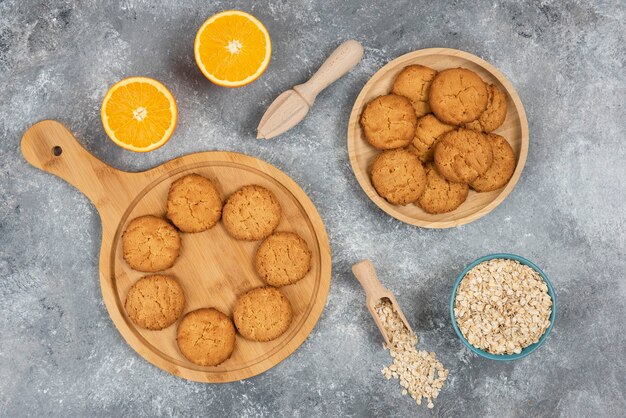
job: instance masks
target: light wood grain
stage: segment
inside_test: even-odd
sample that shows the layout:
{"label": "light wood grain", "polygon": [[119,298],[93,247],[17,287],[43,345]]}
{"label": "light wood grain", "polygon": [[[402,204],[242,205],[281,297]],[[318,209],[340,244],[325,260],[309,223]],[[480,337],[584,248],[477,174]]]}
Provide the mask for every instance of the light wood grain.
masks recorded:
{"label": "light wood grain", "polygon": [[360,283],[366,294],[366,305],[371,315],[388,345],[390,343],[387,333],[376,311],[376,306],[380,300],[385,298],[389,300],[393,308],[411,334],[415,334],[412,328],[406,319],[396,299],[394,294],[382,285],[378,277],[373,264],[370,260],[363,260],[358,263],[353,265],[352,270],[354,275]]}
{"label": "light wood grain", "polygon": [[293,89],[299,93],[309,106],[312,106],[318,94],[338,79],[348,72],[361,61],[364,50],[361,44],[355,40],[348,40],[338,46],[317,71],[307,82],[293,87]]}
{"label": "light wood grain", "polygon": [[[325,305],[329,290],[331,274],[331,259],[329,243],[323,223],[313,204],[300,187],[280,170],[260,160],[240,154],[227,152],[208,152],[192,154],[175,159],[148,171],[137,173],[122,172],[105,164],[86,151],[63,125],[55,121],[42,121],[33,126],[24,134],[21,145],[24,158],[34,166],[63,178],[83,192],[96,206],[102,221],[102,240],[100,256],[100,281],[103,298],[112,320],[126,341],[145,359],[169,373],[191,380],[203,382],[228,382],[247,378],[263,372],[281,362],[301,345],[315,326]],[[129,287],[145,274],[131,269],[123,260],[120,237],[129,221],[138,216],[149,214],[164,216],[167,193],[172,182],[188,173],[196,173],[214,180],[224,199],[244,184],[259,184],[273,191],[282,206],[283,214],[277,231],[294,231],[304,238],[312,252],[312,268],[305,278],[293,285],[281,288],[292,303],[294,316],[292,324],[285,334],[273,341],[262,343],[248,341],[237,335],[235,350],[231,358],[217,367],[201,367],[187,361],[178,350],[175,339],[177,323],[161,331],[149,331],[135,326],[126,315],[123,306]],[[173,267],[163,272],[177,277],[185,289],[186,301],[185,313],[203,307],[214,307],[231,316],[237,295],[264,284],[254,271],[253,257],[260,242],[245,242],[232,239],[220,223],[208,231],[195,234],[182,234],[181,254]],[[63,153],[55,157],[53,149],[59,146]]]}
{"label": "light wood grain", "polygon": [[[377,206],[390,215],[399,220],[412,225],[429,228],[450,228],[470,223],[486,215],[499,205],[509,194],[515,186],[522,173],[528,153],[529,139],[528,124],[524,108],[520,99],[510,82],[491,64],[469,53],[453,49],[439,48],[431,48],[408,53],[390,62],[375,73],[362,89],[354,104],[349,121],[347,139],[350,162],[356,177],[366,194]],[[475,71],[486,83],[494,84],[507,94],[508,112],[504,124],[494,132],[504,137],[511,145],[517,158],[517,165],[514,173],[508,184],[503,188],[492,192],[480,193],[470,190],[467,200],[456,210],[445,214],[428,214],[417,205],[411,204],[405,206],[393,205],[377,194],[370,180],[369,170],[374,158],[380,151],[369,145],[363,136],[359,121],[362,110],[367,103],[376,97],[390,92],[393,81],[398,73],[407,66],[414,64],[421,64],[439,71],[449,68],[462,67]]]}

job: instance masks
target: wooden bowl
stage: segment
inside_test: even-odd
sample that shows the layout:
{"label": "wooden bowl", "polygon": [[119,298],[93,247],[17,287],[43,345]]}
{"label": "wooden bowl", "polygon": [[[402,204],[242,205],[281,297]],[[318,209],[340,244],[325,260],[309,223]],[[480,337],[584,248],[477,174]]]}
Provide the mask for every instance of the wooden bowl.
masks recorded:
{"label": "wooden bowl", "polygon": [[[511,83],[492,65],[472,54],[454,49],[432,48],[415,51],[404,55],[388,63],[373,75],[363,88],[356,100],[350,116],[347,139],[349,156],[352,168],[359,183],[369,198],[380,208],[388,214],[399,220],[412,225],[429,228],[450,228],[470,223],[486,215],[501,203],[513,189],[520,177],[527,157],[529,141],[528,123],[522,103]],[[504,124],[494,132],[506,138],[512,147],[517,158],[517,166],[511,179],[504,188],[490,192],[478,193],[470,189],[467,200],[456,210],[442,214],[429,214],[415,204],[403,206],[391,204],[378,195],[371,182],[369,170],[374,158],[380,151],[371,146],[364,138],[359,121],[362,111],[367,103],[378,96],[388,94],[396,75],[405,67],[414,64],[421,64],[439,71],[449,68],[462,67],[475,71],[486,83],[494,84],[507,94],[508,111]]]}
{"label": "wooden bowl", "polygon": [[[331,259],[329,243],[324,225],[314,205],[301,188],[283,172],[271,165],[255,158],[231,152],[206,152],[186,155],[144,172],[132,173],[119,171],[105,164],[86,151],[63,125],[54,121],[43,121],[30,128],[24,135],[21,146],[24,156],[32,165],[63,178],[87,195],[97,208],[102,221],[102,242],[100,254],[100,283],[104,301],[112,320],[124,338],[142,357],[165,371],[190,380],[215,383],[245,379],[268,370],[290,355],[305,341],[317,322],[325,305],[331,281]],[[168,191],[173,181],[189,173],[197,173],[213,180],[223,199],[246,184],[257,184],[272,190],[280,203],[283,212],[277,231],[292,231],[298,233],[307,243],[312,253],[311,269],[303,279],[292,285],[281,288],[293,307],[293,320],[288,330],[278,338],[269,342],[254,342],[237,335],[234,351],[230,359],[215,367],[204,367],[193,364],[179,352],[176,341],[177,322],[164,330],[152,331],[138,327],[127,316],[124,305],[128,290],[138,279],[148,274],[133,270],[123,259],[121,236],[131,220],[142,215],[164,216]],[[214,307],[231,317],[237,297],[250,289],[264,285],[254,270],[254,257],[260,242],[239,241],[230,237],[221,222],[208,231],[197,233],[181,233],[181,253],[173,266],[162,273],[177,276],[185,292],[186,302],[184,313],[206,307]]]}

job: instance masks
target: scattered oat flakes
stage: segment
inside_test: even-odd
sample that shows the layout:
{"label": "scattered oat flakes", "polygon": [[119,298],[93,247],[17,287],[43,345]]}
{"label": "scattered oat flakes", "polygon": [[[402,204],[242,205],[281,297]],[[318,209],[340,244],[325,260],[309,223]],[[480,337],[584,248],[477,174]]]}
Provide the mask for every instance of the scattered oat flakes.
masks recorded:
{"label": "scattered oat flakes", "polygon": [[383,375],[388,379],[394,378],[399,379],[400,384],[403,388],[402,395],[409,394],[419,406],[424,398],[428,401],[428,408],[434,408],[433,401],[438,395],[448,375],[448,371],[436,358],[435,352],[419,351],[415,347],[418,338],[408,330],[388,299],[382,299],[376,306],[376,312],[386,330],[390,345],[383,344],[385,349],[389,349],[393,361],[391,365],[382,369]]}
{"label": "scattered oat flakes", "polygon": [[526,347],[537,342],[550,325],[552,301],[545,282],[535,270],[514,260],[502,259],[495,259],[480,263],[469,271],[461,281],[456,293],[454,312],[456,321],[463,335],[472,346],[494,354],[518,354]]}

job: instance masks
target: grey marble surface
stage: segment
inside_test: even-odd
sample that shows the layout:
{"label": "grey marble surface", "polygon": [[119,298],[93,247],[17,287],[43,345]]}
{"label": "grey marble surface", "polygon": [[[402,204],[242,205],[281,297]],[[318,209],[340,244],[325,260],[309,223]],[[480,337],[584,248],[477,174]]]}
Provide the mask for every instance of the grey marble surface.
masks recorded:
{"label": "grey marble surface", "polygon": [[[208,415],[215,416],[622,416],[626,415],[626,304],[626,136],[625,7],[623,1],[523,1],[385,2],[332,0],[316,2],[174,1],[64,1],[0,0],[0,416]],[[85,197],[63,181],[27,165],[17,146],[26,127],[43,118],[60,119],[97,157],[123,170],[144,170],[181,155],[202,150],[234,150],[262,158],[288,173],[310,195],[326,224],[333,252],[333,282],[325,311],[310,337],[292,356],[260,376],[232,384],[210,385],[189,382],[167,374],[146,362],[125,343],[107,315],[98,285],[98,257],[101,234],[98,213]],[[466,226],[448,230],[426,230],[405,225],[387,216],[365,197],[351,171],[344,142],[349,112],[357,95],[368,78],[387,61],[412,50],[436,46],[459,48],[481,56],[500,69],[518,90],[529,116],[531,143],[528,160],[520,182],[504,203],[485,218]],[[559,298],[556,327],[544,347],[523,360],[503,364],[478,358],[460,344],[449,323],[448,298],[455,275],[471,260],[493,251],[523,254],[543,267],[554,283]],[[401,395],[397,382],[383,379],[379,369],[391,360],[364,305],[364,295],[349,271],[352,263],[364,257],[373,259],[385,284],[394,291],[421,340],[420,348],[435,351],[451,373],[433,412]],[[236,7],[254,13],[270,30],[274,48],[271,64],[259,81],[240,89],[227,90],[208,83],[194,64],[192,45],[196,30],[211,13]],[[105,137],[99,118],[100,102],[108,87],[124,76],[151,75],[169,86],[178,100],[180,117],[176,134],[165,147],[144,156],[121,150]],[[268,142],[255,141],[255,127],[264,110],[278,93],[306,79],[340,41],[351,38],[361,41],[366,49],[361,65],[322,94],[306,120],[284,136]]]}

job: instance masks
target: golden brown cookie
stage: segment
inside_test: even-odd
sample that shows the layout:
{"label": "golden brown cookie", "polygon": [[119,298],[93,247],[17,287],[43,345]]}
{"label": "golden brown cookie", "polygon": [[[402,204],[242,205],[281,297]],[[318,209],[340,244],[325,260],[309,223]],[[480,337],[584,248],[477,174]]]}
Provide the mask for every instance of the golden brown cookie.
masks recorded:
{"label": "golden brown cookie", "polygon": [[429,97],[429,102],[432,112],[443,122],[454,125],[458,125],[476,120],[485,110],[488,102],[488,95],[487,86],[479,76],[474,72],[464,68],[454,68],[440,71],[432,82]]}
{"label": "golden brown cookie", "polygon": [[286,331],[291,323],[292,319],[292,308],[290,303],[286,296],[278,289],[270,286],[266,286],[253,289],[240,296],[236,302],[233,315],[235,324],[238,331],[244,338],[255,341],[268,341],[276,339]]}
{"label": "golden brown cookie", "polygon": [[488,85],[488,102],[486,110],[483,112],[477,120],[467,123],[464,126],[470,129],[487,132],[491,132],[499,127],[503,124],[506,117],[508,104],[506,96],[499,88],[494,85]]}
{"label": "golden brown cookie", "polygon": [[396,77],[392,86],[392,93],[398,95],[403,96],[409,99],[418,118],[431,112],[428,101],[429,97],[430,84],[438,72],[428,67],[416,64],[405,67]]}
{"label": "golden brown cookie", "polygon": [[225,227],[229,234],[236,239],[253,241],[263,239],[272,233],[279,224],[281,215],[281,207],[276,197],[270,190],[258,185],[248,185],[241,188],[231,195],[224,206],[222,219]]}
{"label": "golden brown cookie", "polygon": [[415,154],[423,162],[432,161],[434,154],[434,150],[437,138],[446,133],[455,129],[455,127],[444,123],[440,121],[432,114],[429,114],[418,119],[417,126],[413,140],[407,149]]}
{"label": "golden brown cookie", "polygon": [[426,212],[432,214],[438,214],[452,211],[459,207],[466,199],[468,195],[469,189],[467,183],[458,183],[449,181],[439,174],[432,163],[428,163],[425,167],[427,179],[426,189],[416,202]]}
{"label": "golden brown cookie", "polygon": [[403,147],[409,144],[414,135],[417,119],[410,101],[406,97],[390,94],[391,95],[379,96],[367,104],[361,116],[360,122],[366,139],[373,147],[380,149],[391,149]]}
{"label": "golden brown cookie", "polygon": [[229,359],[234,349],[236,332],[233,324],[229,317],[214,308],[203,308],[187,313],[181,321],[177,330],[177,343],[180,351],[189,361],[201,366],[216,366]]}
{"label": "golden brown cookie", "polygon": [[469,183],[485,173],[489,168],[493,161],[493,152],[486,135],[480,132],[467,129],[461,128],[445,134],[438,140],[436,145],[434,159],[437,170],[443,177],[453,182],[462,182]]}
{"label": "golden brown cookie", "polygon": [[487,138],[491,145],[493,152],[493,162],[490,168],[482,175],[470,183],[470,187],[479,192],[485,192],[495,190],[505,186],[513,175],[516,165],[516,158],[512,148],[506,139],[498,135],[490,133]]}
{"label": "golden brown cookie", "polygon": [[295,283],[304,277],[309,270],[311,265],[311,252],[308,247],[306,241],[297,234],[290,232],[275,232],[263,241],[257,251],[255,258],[255,268],[260,277],[269,285],[279,287]]}
{"label": "golden brown cookie", "polygon": [[379,154],[374,161],[371,168],[371,177],[373,185],[379,195],[388,201],[393,204],[404,205],[414,202],[421,195],[424,190],[426,182],[426,177],[424,169],[421,163],[415,155],[405,149],[385,151]]}
{"label": "golden brown cookie", "polygon": [[133,219],[128,225],[122,236],[123,256],[125,260],[133,269],[145,272],[155,272],[166,269],[172,266],[179,254],[181,242],[178,231],[166,220],[156,216],[148,215]]}
{"label": "golden brown cookie", "polygon": [[183,311],[185,304],[185,298],[183,289],[176,279],[170,276],[162,275],[149,275],[138,280],[129,290],[126,297],[125,305],[125,309],[132,322],[141,327],[152,330],[161,330],[171,325],[179,318]]}
{"label": "golden brown cookie", "polygon": [[220,195],[215,186],[210,180],[202,176],[195,174],[189,174],[175,181],[170,187],[168,195],[166,215],[179,230],[191,233],[204,231],[213,227],[219,220],[221,216],[222,204]]}

